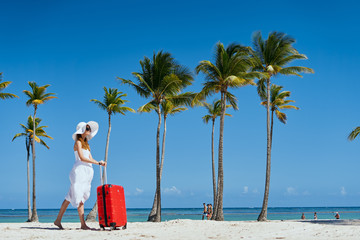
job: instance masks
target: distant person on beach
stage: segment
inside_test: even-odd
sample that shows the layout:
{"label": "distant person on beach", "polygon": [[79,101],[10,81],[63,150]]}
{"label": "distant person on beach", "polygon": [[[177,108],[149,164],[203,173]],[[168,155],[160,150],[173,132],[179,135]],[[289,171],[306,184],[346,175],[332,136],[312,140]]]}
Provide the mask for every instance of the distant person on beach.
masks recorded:
{"label": "distant person on beach", "polygon": [[208,215],[207,214],[208,212],[206,203],[203,203],[203,209],[202,220],[204,220],[204,217]]}
{"label": "distant person on beach", "polygon": [[317,213],[315,211],[314,216],[314,220],[317,220]]}
{"label": "distant person on beach", "polygon": [[213,212],[212,204],[208,204],[208,210],[207,219],[210,220],[212,216]]}
{"label": "distant person on beach", "polygon": [[301,218],[303,220],[305,220],[305,216],[303,212]]}
{"label": "distant person on beach", "polygon": [[76,132],[72,136],[73,140],[75,141],[73,149],[75,156],[75,162],[69,176],[71,184],[69,191],[64,200],[61,206],[61,208],[55,221],[54,224],[61,229],[63,229],[61,222],[63,216],[70,202],[72,206],[77,208],[81,224],[81,229],[87,230],[90,229],[86,224],[84,220],[84,202],[90,197],[91,184],[94,172],[93,171],[92,164],[106,166],[106,162],[102,161],[99,162],[93,159],[90,151],[90,147],[88,141],[96,135],[98,131],[98,123],[91,121],[87,123],[83,122],[79,123],[76,128]]}
{"label": "distant person on beach", "polygon": [[338,212],[336,212],[335,217],[336,219],[340,219],[340,216]]}

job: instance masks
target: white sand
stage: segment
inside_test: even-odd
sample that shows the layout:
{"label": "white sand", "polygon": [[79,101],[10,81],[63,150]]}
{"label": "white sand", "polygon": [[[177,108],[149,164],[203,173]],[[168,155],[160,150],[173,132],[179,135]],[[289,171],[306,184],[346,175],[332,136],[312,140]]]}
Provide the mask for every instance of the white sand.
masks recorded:
{"label": "white sand", "polygon": [[120,240],[130,239],[134,240],[153,239],[197,239],[258,239],[327,239],[360,239],[360,220],[329,220],[307,221],[280,221],[258,222],[251,221],[245,222],[236,221],[232,222],[228,221],[224,222],[193,220],[175,220],[167,222],[155,223],[144,222],[128,223],[128,227],[126,230],[100,231],[99,227],[97,223],[87,224],[95,230],[79,230],[80,223],[63,223],[64,230],[58,230],[53,224],[47,223],[0,223],[0,239],[25,239],[29,240],[42,239],[65,239],[88,240],[93,239]]}

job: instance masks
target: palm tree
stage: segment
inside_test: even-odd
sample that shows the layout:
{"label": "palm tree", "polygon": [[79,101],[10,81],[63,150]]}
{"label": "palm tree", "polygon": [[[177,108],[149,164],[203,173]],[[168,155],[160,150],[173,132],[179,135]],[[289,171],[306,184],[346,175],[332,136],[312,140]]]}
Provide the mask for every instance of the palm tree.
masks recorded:
{"label": "palm tree", "polygon": [[270,118],[270,95],[271,77],[278,75],[295,75],[301,77],[300,73],[311,73],[315,72],[311,68],[296,66],[286,67],[288,64],[297,59],[308,59],[304,54],[300,54],[293,46],[295,39],[281,32],[274,32],[270,33],[267,40],[262,39],[261,32],[256,32],[253,36],[253,49],[251,53],[255,65],[254,70],[264,73],[264,77],[259,82],[266,82],[267,110],[267,151],[266,172],[266,176],[264,198],[261,212],[258,217],[258,221],[267,221],[267,211],[269,191],[270,181],[271,157],[271,141]]}
{"label": "palm tree", "polygon": [[[221,115],[221,101],[219,100],[214,100],[212,104],[204,103],[204,107],[208,110],[208,114],[203,117],[203,121],[207,124],[211,119],[212,123],[212,127],[211,144],[212,167],[212,171],[213,189],[213,199],[214,207],[215,209],[216,193],[216,188],[217,190],[216,183],[215,165],[214,152],[214,133],[215,121],[217,117]],[[231,107],[231,105],[226,105],[227,108]],[[231,116],[233,115],[227,114],[224,115]]]}
{"label": "palm tree", "polygon": [[160,175],[160,139],[161,113],[160,106],[162,102],[171,99],[176,102],[182,98],[176,96],[184,87],[190,85],[193,80],[192,74],[187,68],[182,66],[177,63],[170,53],[161,51],[156,54],[154,52],[152,60],[146,57],[140,61],[141,68],[141,72],[135,72],[131,74],[137,79],[138,83],[121,78],[117,78],[124,84],[132,86],[140,96],[152,99],[141,108],[144,108],[154,106],[158,116],[158,122],[156,140],[156,192],[158,197],[157,202],[157,213],[153,216],[149,216],[149,221],[161,222],[161,208]]}
{"label": "palm tree", "polygon": [[[270,145],[272,148],[273,130],[273,121],[274,113],[281,123],[286,124],[287,118],[286,114],[280,111],[279,109],[293,109],[298,110],[299,108],[295,106],[291,105],[288,104],[296,102],[292,100],[286,100],[287,97],[290,97],[290,91],[281,91],[283,87],[273,84],[271,85],[270,94],[270,104],[271,118],[270,139]],[[266,87],[264,83],[261,83],[261,85],[258,85],[258,92],[262,101],[264,101],[260,104],[266,107],[267,105]]]}
{"label": "palm tree", "polygon": [[219,92],[221,93],[221,104],[220,125],[220,129],[218,163],[218,183],[217,196],[216,198],[213,219],[221,221],[224,220],[223,211],[223,143],[224,121],[226,109],[226,102],[228,102],[232,105],[234,109],[237,109],[236,104],[237,100],[235,96],[229,92],[229,88],[237,88],[249,85],[255,85],[252,79],[262,74],[260,74],[249,71],[252,64],[251,60],[248,55],[249,49],[236,44],[231,44],[225,49],[222,43],[219,42],[216,46],[215,54],[214,58],[215,62],[213,63],[209,61],[201,61],[196,68],[197,75],[200,71],[205,75],[206,81],[202,90],[197,98],[205,98]]}
{"label": "palm tree", "polygon": [[[174,115],[183,111],[187,110],[187,108],[183,106],[186,105],[192,104],[191,103],[193,97],[190,97],[191,93],[184,93],[185,95],[189,95],[189,97],[187,98],[183,98],[182,101],[176,103],[170,99],[166,100],[161,103],[161,111],[163,115],[164,123],[163,122],[164,127],[163,134],[161,151],[160,170],[160,184],[161,182],[163,168],[165,152],[165,144],[167,129],[167,119],[168,115]],[[157,211],[157,193],[156,191],[154,198],[153,205],[148,219],[149,221],[151,220],[151,216],[155,215]],[[141,108],[137,111],[142,112],[149,112],[157,107],[153,106],[150,106],[149,108]]]}
{"label": "palm tree", "polygon": [[[29,164],[30,152],[30,144],[31,140],[33,137],[33,119],[31,115],[30,114],[27,121],[27,125],[20,124],[24,131],[21,133],[16,134],[12,140],[13,142],[16,138],[21,137],[25,137],[25,141],[27,153],[27,196],[28,214],[28,218],[27,222],[31,222],[31,215],[30,194],[30,168]],[[50,139],[54,139],[52,137],[48,136],[44,129],[48,126],[39,126],[39,125],[42,120],[40,118],[36,118],[35,121],[36,126],[35,127],[36,131],[35,137],[36,135],[35,141],[39,143],[49,149],[49,146],[41,139],[38,137],[45,137]]]}
{"label": "palm tree", "polygon": [[5,100],[3,99],[14,98],[18,98],[18,96],[10,93],[2,93],[3,90],[8,87],[8,85],[12,83],[11,81],[1,82],[2,80],[2,73],[0,73],[0,99],[1,99]]}
{"label": "palm tree", "polygon": [[352,141],[353,140],[359,135],[360,131],[360,126],[358,127],[356,127],[350,134],[349,133],[348,140]]}
{"label": "palm tree", "polygon": [[32,150],[33,172],[33,206],[31,220],[33,222],[38,222],[38,217],[36,207],[36,198],[35,177],[35,157],[36,159],[35,150],[35,145],[36,133],[35,129],[36,125],[35,122],[38,105],[43,104],[48,101],[55,98],[54,93],[45,93],[46,89],[51,85],[38,86],[35,82],[28,82],[29,86],[30,86],[32,91],[24,90],[25,95],[29,97],[28,101],[26,103],[27,106],[33,105],[34,109],[33,122],[33,133],[35,133],[33,138],[32,139]]}
{"label": "palm tree", "polygon": [[[108,88],[104,87],[104,91],[105,93],[103,98],[103,102],[100,101],[95,99],[91,99],[90,101],[95,103],[99,108],[104,110],[107,111],[108,115],[108,124],[109,124],[106,143],[105,156],[104,161],[107,162],[108,156],[109,141],[111,129],[111,115],[116,115],[114,114],[119,113],[125,116],[125,112],[134,112],[136,111],[131,108],[123,106],[128,101],[121,98],[128,96],[126,95],[128,94],[124,94],[116,89],[117,88],[112,88],[106,89]],[[87,221],[94,221],[96,220],[97,210],[97,202],[96,202],[93,208],[86,218]],[[105,176],[105,171],[104,169],[103,180],[104,182]]]}

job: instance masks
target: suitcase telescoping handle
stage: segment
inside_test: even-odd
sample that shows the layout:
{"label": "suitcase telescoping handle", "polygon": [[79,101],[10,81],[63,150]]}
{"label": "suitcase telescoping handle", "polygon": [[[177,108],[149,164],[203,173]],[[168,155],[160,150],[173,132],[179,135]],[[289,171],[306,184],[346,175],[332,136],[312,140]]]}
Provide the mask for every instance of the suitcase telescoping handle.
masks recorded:
{"label": "suitcase telescoping handle", "polygon": [[101,186],[102,185],[107,184],[107,180],[106,167],[104,167],[104,176],[105,182],[104,184],[102,173],[102,165],[99,165],[100,173]]}

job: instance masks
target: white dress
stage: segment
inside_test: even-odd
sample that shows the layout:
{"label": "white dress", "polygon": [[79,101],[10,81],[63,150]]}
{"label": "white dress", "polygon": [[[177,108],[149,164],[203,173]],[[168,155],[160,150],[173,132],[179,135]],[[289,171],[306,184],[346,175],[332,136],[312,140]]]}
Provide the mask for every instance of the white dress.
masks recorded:
{"label": "white dress", "polygon": [[[75,163],[71,171],[69,176],[71,184],[69,191],[65,198],[66,200],[70,202],[72,206],[78,208],[80,203],[84,203],[90,196],[91,184],[93,177],[94,171],[91,163],[87,163],[80,160],[79,156],[77,151],[75,151]],[[89,159],[90,151],[88,150],[82,149],[84,157]]]}

